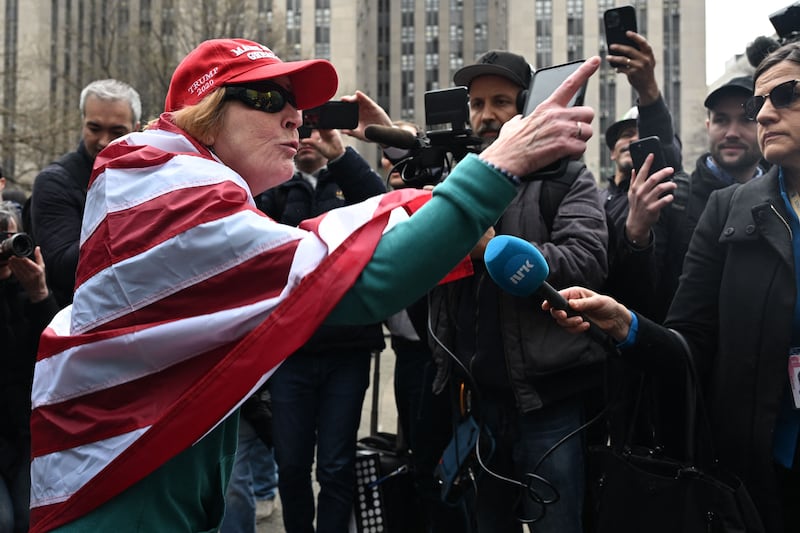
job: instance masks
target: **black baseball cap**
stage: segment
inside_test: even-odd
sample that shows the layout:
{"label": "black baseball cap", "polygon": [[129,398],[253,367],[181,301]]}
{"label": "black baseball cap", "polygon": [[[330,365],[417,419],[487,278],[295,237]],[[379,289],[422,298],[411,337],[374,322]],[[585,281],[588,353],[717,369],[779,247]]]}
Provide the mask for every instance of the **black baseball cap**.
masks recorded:
{"label": "black baseball cap", "polygon": [[474,78],[485,75],[495,75],[503,77],[524,88],[528,88],[531,80],[532,70],[530,66],[523,56],[506,51],[496,50],[491,50],[482,55],[475,64],[463,67],[454,74],[454,83],[459,86],[469,86]]}
{"label": "black baseball cap", "polygon": [[619,120],[608,127],[605,133],[605,138],[608,149],[613,150],[616,143],[622,132],[627,128],[633,126],[638,127],[638,107],[634,106],[627,111]]}
{"label": "black baseball cap", "polygon": [[739,76],[729,80],[709,93],[704,102],[706,109],[713,109],[716,105],[720,97],[736,93],[746,97],[754,95],[754,82],[752,76]]}

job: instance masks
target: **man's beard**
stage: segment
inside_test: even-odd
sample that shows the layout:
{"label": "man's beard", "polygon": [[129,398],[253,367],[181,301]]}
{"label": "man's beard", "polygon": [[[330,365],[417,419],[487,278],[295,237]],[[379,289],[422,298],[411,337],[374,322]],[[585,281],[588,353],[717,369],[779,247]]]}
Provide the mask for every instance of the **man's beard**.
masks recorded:
{"label": "man's beard", "polygon": [[742,170],[746,170],[755,166],[761,160],[761,154],[748,149],[745,150],[740,156],[735,159],[725,159],[722,155],[722,148],[718,146],[716,150],[712,152],[712,156],[716,164],[724,171],[730,173],[737,173]]}
{"label": "man's beard", "polygon": [[[499,134],[502,125],[499,121],[494,120],[487,122],[482,122],[474,134],[483,139],[481,150],[484,149],[494,142]],[[482,135],[486,133],[495,133],[495,137],[489,138],[484,138]]]}

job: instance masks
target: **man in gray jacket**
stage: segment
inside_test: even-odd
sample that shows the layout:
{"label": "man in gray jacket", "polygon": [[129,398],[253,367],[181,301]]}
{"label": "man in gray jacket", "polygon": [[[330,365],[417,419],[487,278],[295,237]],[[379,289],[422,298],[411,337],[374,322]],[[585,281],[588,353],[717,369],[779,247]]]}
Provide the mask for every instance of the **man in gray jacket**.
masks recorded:
{"label": "man in gray jacket", "polygon": [[[584,481],[581,435],[568,440],[547,453],[556,443],[583,423],[583,393],[599,384],[603,348],[585,336],[572,336],[560,330],[540,308],[536,297],[521,298],[502,292],[489,276],[482,261],[473,259],[475,275],[437,288],[432,292],[431,317],[436,335],[442,344],[433,346],[440,373],[434,386],[441,391],[447,383],[463,392],[468,413],[491,434],[495,450],[489,457],[489,445],[481,445],[481,459],[491,472],[477,469],[477,496],[474,506],[479,532],[519,531],[519,520],[536,521],[536,532],[579,533],[582,529],[581,519]],[[496,233],[518,236],[538,246],[550,267],[549,283],[558,288],[579,284],[600,288],[607,274],[607,230],[602,202],[593,176],[585,167],[570,165],[566,176],[524,182],[515,199],[494,227]],[[454,76],[455,84],[469,86],[470,123],[474,132],[489,144],[494,141],[502,125],[524,108],[523,90],[528,88],[532,70],[523,57],[506,51],[489,51],[474,64],[460,69]],[[556,181],[567,184],[556,210],[548,214],[543,198],[554,198],[549,189]]]}

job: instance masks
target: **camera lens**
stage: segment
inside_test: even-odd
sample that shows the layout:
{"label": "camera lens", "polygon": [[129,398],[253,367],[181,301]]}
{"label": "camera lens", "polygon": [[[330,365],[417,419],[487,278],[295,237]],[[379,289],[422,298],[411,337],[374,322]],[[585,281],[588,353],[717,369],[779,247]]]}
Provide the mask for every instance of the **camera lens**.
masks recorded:
{"label": "camera lens", "polygon": [[12,256],[23,257],[29,256],[33,252],[34,246],[33,241],[30,236],[25,233],[17,233],[0,242],[0,259],[6,259]]}
{"label": "camera lens", "polygon": [[606,21],[608,26],[613,28],[619,26],[620,22],[620,17],[618,13],[614,11],[612,11],[607,14]]}

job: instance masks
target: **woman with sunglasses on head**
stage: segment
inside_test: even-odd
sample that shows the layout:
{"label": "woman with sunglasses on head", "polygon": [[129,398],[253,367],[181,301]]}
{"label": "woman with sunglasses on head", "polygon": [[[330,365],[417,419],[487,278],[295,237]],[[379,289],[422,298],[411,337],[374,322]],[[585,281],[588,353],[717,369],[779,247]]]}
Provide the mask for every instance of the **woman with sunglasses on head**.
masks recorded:
{"label": "woman with sunglasses on head", "polygon": [[34,248],[32,257],[16,255],[28,252],[30,241],[18,233],[21,227],[21,213],[13,202],[0,202],[0,532],[22,532],[28,530],[28,514],[30,487],[29,467],[30,445],[30,401],[31,383],[39,336],[59,308],[45,281],[44,263],[39,248]]}
{"label": "woman with sunglasses on head", "polygon": [[[338,90],[334,66],[323,60],[283,62],[264,45],[241,39],[215,39],[201,44],[178,65],[170,83],[164,114],[146,130],[122,137],[98,154],[88,192],[73,305],[60,312],[42,336],[33,384],[31,531],[188,531],[217,531],[224,511],[224,494],[235,452],[239,404],[265,381],[285,357],[300,347],[321,324],[372,324],[411,304],[454,269],[515,197],[517,179],[560,158],[580,156],[591,133],[592,109],[564,106],[598,67],[600,58],[592,58],[533,114],[510,121],[494,144],[479,156],[467,156],[435,191],[397,191],[327,213],[296,228],[276,223],[258,211],[252,197],[292,177],[302,110],[327,102]],[[371,122],[390,125],[390,118],[378,108],[363,106],[358,132]]]}
{"label": "woman with sunglasses on head", "polygon": [[[704,383],[714,447],[721,465],[741,477],[759,512],[766,531],[773,533],[796,531],[800,522],[800,385],[797,378],[800,367],[800,194],[800,103],[797,86],[800,75],[800,43],[788,43],[768,55],[755,71],[755,95],[744,103],[746,114],[757,122],[759,144],[764,158],[774,166],[764,176],[713,193],[697,226],[684,262],[683,275],[663,328],[611,299],[578,286],[562,291],[572,308],[601,327],[620,343],[626,361],[658,371],[671,370],[685,374],[683,351],[678,339],[667,328],[674,329],[686,339]],[[550,310],[561,325],[576,332],[588,330],[588,323],[582,317],[567,317],[562,311]]]}

